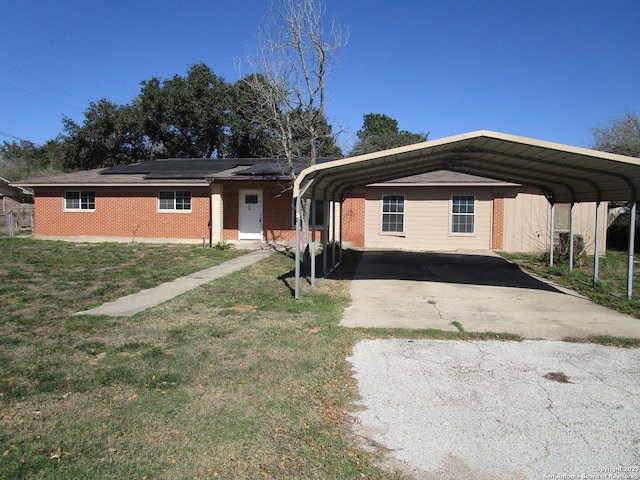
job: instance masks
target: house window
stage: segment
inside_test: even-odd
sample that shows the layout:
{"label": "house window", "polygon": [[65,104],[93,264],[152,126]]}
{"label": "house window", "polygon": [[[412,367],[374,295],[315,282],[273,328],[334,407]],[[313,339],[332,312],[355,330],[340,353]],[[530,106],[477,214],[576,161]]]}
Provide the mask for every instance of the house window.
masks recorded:
{"label": "house window", "polygon": [[191,191],[160,191],[158,195],[158,208],[162,211],[191,211]]}
{"label": "house window", "polygon": [[404,195],[382,195],[382,232],[393,233],[400,233],[404,232],[404,207],[405,199]]}
{"label": "house window", "polygon": [[474,233],[475,207],[475,196],[453,196],[452,198],[452,206],[451,229],[451,233]]}
{"label": "house window", "polygon": [[65,210],[78,211],[86,210],[90,211],[95,210],[95,191],[69,191],[65,193]]}

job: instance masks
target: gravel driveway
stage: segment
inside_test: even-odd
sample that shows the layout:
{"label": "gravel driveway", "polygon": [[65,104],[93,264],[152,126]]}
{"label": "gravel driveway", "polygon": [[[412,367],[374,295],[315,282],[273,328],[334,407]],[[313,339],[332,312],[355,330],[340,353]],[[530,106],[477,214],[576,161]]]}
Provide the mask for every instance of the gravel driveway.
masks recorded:
{"label": "gravel driveway", "polygon": [[356,345],[350,358],[362,398],[354,414],[356,432],[372,445],[389,449],[389,457],[415,479],[531,479],[596,478],[640,479],[640,350],[541,340],[519,342],[479,341],[398,340],[365,340]]}

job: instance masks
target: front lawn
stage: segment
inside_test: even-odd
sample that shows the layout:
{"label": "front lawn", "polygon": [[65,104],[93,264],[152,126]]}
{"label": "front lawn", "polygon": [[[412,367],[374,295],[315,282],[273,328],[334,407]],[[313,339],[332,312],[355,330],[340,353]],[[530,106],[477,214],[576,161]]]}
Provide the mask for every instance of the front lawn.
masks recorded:
{"label": "front lawn", "polygon": [[291,297],[293,262],[290,255],[276,254],[243,271],[209,283],[160,306],[130,318],[77,316],[73,313],[214,264],[242,253],[176,245],[79,244],[0,238],[2,257],[0,268],[0,478],[111,478],[115,479],[264,478],[397,478],[372,467],[369,456],[356,448],[348,434],[346,409],[357,393],[345,360],[353,344],[365,336],[364,332],[339,328],[337,324],[348,299],[345,280],[327,281],[297,302]]}
{"label": "front lawn", "polygon": [[[315,289],[305,292],[299,301],[292,299],[294,261],[289,253],[277,253],[242,271],[214,281],[131,318],[76,316],[72,314],[221,262],[244,252],[178,245],[110,244],[76,244],[0,237],[0,478],[105,479],[291,478],[352,478],[389,479],[402,477],[376,468],[377,457],[358,448],[350,433],[349,405],[357,399],[357,389],[346,360],[354,344],[365,338],[426,338],[470,339],[497,338],[489,333],[427,331],[345,329],[338,325],[348,301],[348,286],[360,254],[350,250],[332,279],[321,281]],[[518,339],[501,333],[501,339]]]}

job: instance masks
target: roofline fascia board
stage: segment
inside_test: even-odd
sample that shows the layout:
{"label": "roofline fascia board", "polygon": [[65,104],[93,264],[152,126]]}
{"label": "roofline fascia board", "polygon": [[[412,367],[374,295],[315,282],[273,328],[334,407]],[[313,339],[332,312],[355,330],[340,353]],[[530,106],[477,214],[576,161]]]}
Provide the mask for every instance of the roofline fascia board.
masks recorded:
{"label": "roofline fascia board", "polygon": [[266,177],[262,176],[258,177],[246,176],[236,176],[232,177],[206,177],[209,183],[217,182],[230,181],[234,182],[237,181],[289,181],[293,180],[293,177]]}
{"label": "roofline fascia board", "polygon": [[37,187],[60,187],[64,188],[73,187],[89,187],[93,188],[104,187],[155,187],[188,186],[198,186],[207,187],[211,183],[198,181],[190,183],[180,182],[160,183],[162,182],[144,183],[137,182],[133,183],[106,183],[84,182],[54,183],[47,183],[19,184],[25,186],[34,188]]}

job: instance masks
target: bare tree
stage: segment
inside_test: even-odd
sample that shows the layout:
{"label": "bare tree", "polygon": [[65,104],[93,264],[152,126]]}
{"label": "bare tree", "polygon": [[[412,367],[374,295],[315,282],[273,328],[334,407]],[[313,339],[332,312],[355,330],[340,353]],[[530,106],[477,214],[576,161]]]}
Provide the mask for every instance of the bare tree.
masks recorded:
{"label": "bare tree", "polygon": [[636,114],[632,113],[628,113],[624,116],[616,120],[609,126],[601,128],[593,128],[592,132],[594,139],[593,149],[597,150],[635,157],[640,157],[640,120]]}
{"label": "bare tree", "polygon": [[[327,123],[325,115],[326,95],[326,80],[336,60],[336,54],[347,42],[349,33],[333,22],[327,32],[324,27],[326,8],[324,0],[276,0],[259,32],[258,53],[250,62],[254,73],[245,79],[254,93],[253,120],[268,130],[274,149],[273,156],[279,160],[282,171],[291,175],[293,181],[285,188],[292,188],[301,165],[307,167],[315,164],[324,145],[335,145],[335,137]],[[306,201],[302,221],[305,243],[308,237],[310,202]]]}

